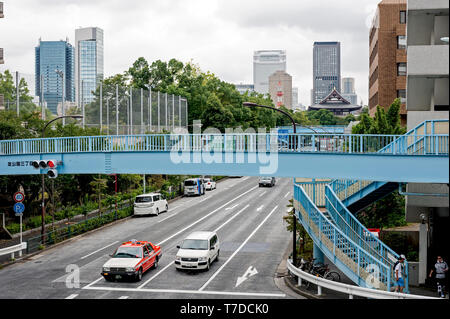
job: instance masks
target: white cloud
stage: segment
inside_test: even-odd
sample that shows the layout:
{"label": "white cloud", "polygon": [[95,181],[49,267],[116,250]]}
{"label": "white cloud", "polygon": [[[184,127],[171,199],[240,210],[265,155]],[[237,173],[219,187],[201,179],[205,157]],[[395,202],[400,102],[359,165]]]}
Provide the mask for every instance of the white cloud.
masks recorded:
{"label": "white cloud", "polygon": [[5,18],[0,20],[0,46],[5,49],[5,64],[0,67],[0,71],[7,69],[27,74],[30,79],[34,71],[34,49],[40,37],[44,40],[56,40],[68,38],[73,44],[75,29],[79,27],[98,26],[104,30],[105,42],[105,76],[123,72],[139,57],[143,55],[150,63],[156,59],[167,60],[175,58],[185,62],[192,60],[205,71],[209,70],[225,81],[252,83],[252,51],[264,49],[287,49],[287,70],[293,77],[293,85],[299,87],[299,100],[305,104],[309,104],[312,81],[312,47],[314,41],[340,41],[342,53],[342,76],[354,76],[358,95],[367,103],[368,81],[368,24],[380,0],[312,0],[308,1],[288,0],[269,1],[265,0],[163,0],[158,1],[88,0],[4,0]]}

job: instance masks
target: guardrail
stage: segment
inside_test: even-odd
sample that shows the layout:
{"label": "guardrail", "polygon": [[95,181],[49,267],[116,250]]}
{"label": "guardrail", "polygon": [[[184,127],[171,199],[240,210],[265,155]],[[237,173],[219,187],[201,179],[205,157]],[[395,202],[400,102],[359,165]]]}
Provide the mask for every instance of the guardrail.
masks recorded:
{"label": "guardrail", "polygon": [[318,296],[322,295],[322,288],[328,289],[349,295],[349,299],[353,299],[354,296],[357,296],[374,299],[439,299],[441,298],[401,293],[384,291],[376,289],[366,288],[332,281],[309,274],[297,268],[292,264],[292,260],[287,260],[287,267],[290,273],[298,277],[298,286],[302,286],[302,280],[310,282],[317,286],[317,294]]}
{"label": "guardrail", "polygon": [[[111,152],[144,151],[214,151],[237,152],[264,152],[268,151],[287,152],[317,152],[355,154],[377,153],[382,148],[391,145],[383,151],[383,155],[439,155],[448,154],[448,135],[429,135],[415,136],[428,141],[428,147],[416,149],[410,147],[417,144],[417,140],[411,139],[407,136],[399,135],[316,134],[282,134],[284,142],[279,144],[280,134],[264,134],[256,133],[254,134],[158,134],[136,135],[114,135],[70,137],[12,140],[6,140],[0,141],[0,155],[15,155],[49,153]],[[440,150],[436,152],[426,152],[427,149]]]}
{"label": "guardrail", "polygon": [[11,254],[11,259],[14,259],[15,257],[15,253],[18,252],[19,252],[19,256],[22,256],[22,250],[27,249],[27,243],[25,242],[20,243],[20,244],[4,248],[0,249],[0,256]]}

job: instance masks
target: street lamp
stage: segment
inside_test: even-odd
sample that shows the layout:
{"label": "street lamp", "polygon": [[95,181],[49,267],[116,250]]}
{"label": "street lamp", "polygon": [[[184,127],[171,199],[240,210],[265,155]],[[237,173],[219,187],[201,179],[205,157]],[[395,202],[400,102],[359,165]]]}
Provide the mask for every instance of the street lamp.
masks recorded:
{"label": "street lamp", "polygon": [[[296,125],[294,120],[291,115],[284,111],[283,110],[268,106],[256,104],[257,103],[248,102],[244,102],[243,105],[247,107],[260,107],[269,109],[277,111],[283,114],[288,117],[291,121],[293,126],[293,133],[296,134]],[[296,255],[297,257],[296,250],[296,243],[297,219],[295,215],[295,211],[294,210],[293,219],[293,251],[292,256],[293,265],[297,264],[296,263]],[[294,149],[296,148],[294,143]]]}
{"label": "street lamp", "polygon": [[[44,243],[45,225],[45,182],[44,178],[45,174],[42,174],[42,217],[42,222],[41,235],[43,243]],[[41,134],[42,139],[45,138],[45,131],[49,124],[59,119],[72,118],[76,119],[80,118],[84,118],[83,117],[82,115],[70,115],[66,116],[61,116],[56,118],[52,120],[47,123],[46,124],[42,130],[42,136]]]}

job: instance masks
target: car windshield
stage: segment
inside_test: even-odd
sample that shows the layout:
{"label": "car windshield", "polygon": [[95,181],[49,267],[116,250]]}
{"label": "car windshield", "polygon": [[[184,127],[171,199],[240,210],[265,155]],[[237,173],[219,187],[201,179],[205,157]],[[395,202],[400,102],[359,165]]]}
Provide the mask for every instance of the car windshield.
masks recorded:
{"label": "car windshield", "polygon": [[209,249],[208,248],[208,242],[209,241],[205,240],[187,239],[185,240],[184,240],[181,246],[182,249],[205,250]]}
{"label": "car windshield", "polygon": [[142,248],[140,247],[119,247],[116,251],[113,256],[113,258],[142,258]]}
{"label": "car windshield", "polygon": [[143,203],[152,202],[152,197],[150,196],[143,196],[141,197],[136,197],[136,198],[135,202],[138,203]]}
{"label": "car windshield", "polygon": [[195,186],[197,183],[195,181],[191,180],[188,180],[184,182],[184,185],[187,186]]}

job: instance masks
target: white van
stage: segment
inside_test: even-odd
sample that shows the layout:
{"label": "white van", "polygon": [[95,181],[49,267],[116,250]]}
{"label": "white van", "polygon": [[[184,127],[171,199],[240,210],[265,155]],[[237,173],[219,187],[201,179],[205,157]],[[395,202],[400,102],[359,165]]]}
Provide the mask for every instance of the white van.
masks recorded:
{"label": "white van", "polygon": [[136,197],[134,204],[134,215],[159,215],[160,212],[168,212],[168,204],[166,200],[162,196],[160,193],[151,193],[147,194],[143,194]]}
{"label": "white van", "polygon": [[197,231],[186,237],[181,244],[176,247],[179,249],[176,255],[175,263],[176,269],[204,269],[209,270],[211,263],[219,259],[220,249],[220,244],[216,233],[207,231]]}

